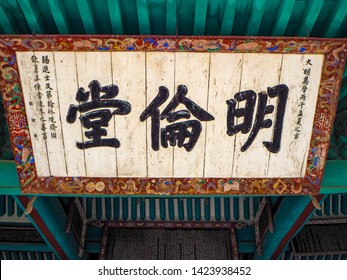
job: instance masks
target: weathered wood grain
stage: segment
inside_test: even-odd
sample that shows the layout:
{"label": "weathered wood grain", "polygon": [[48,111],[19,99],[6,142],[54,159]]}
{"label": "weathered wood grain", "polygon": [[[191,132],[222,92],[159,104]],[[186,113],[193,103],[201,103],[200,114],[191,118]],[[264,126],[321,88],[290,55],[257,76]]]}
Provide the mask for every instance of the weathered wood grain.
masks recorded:
{"label": "weathered wood grain", "polygon": [[[285,84],[289,87],[289,91],[284,121],[281,145],[281,149],[279,153],[270,155],[269,167],[268,172],[268,177],[304,177],[305,173],[310,142],[313,126],[313,122],[317,99],[323,59],[323,55],[305,55],[283,55],[283,64],[280,79],[280,84]],[[300,98],[303,93],[301,90],[303,85],[304,76],[304,68],[311,68],[310,73],[309,80],[305,103],[303,107],[303,116],[301,120],[300,133],[297,139],[294,138],[295,130],[298,120],[299,106],[301,101]],[[306,65],[308,59],[312,61],[312,66]]]}
{"label": "weathered wood grain", "polygon": [[[274,54],[252,54],[161,52],[36,52],[38,72],[43,94],[42,101],[46,123],[47,140],[42,138],[42,123],[34,77],[34,67],[31,59],[34,52],[17,52],[17,58],[37,169],[40,176],[135,177],[169,178],[190,177],[223,178],[228,177],[241,178],[304,177],[317,99],[324,55]],[[140,115],[158,94],[160,85],[166,87],[169,92],[168,98],[158,109],[161,114],[176,93],[179,85],[185,85],[188,90],[187,97],[213,116],[214,121],[200,121],[202,130],[195,146],[190,152],[183,147],[169,146],[165,148],[161,145],[160,130],[172,124],[198,119],[191,114],[190,119],[179,119],[169,123],[166,119],[160,120],[159,139],[159,148],[156,152],[151,145],[153,135],[151,133],[152,121],[151,116],[141,122]],[[273,105],[275,109],[273,113],[265,115],[265,119],[272,120],[272,127],[260,129],[254,141],[246,151],[242,152],[241,148],[249,137],[250,132],[243,135],[241,131],[231,137],[227,133],[227,100],[234,99],[237,92],[248,90],[252,90],[258,95],[253,115],[252,130],[256,116],[259,99],[258,92],[266,94],[267,88],[283,83],[290,88],[284,117],[280,151],[275,154],[268,151],[262,142],[272,142],[278,99],[268,97],[266,106]],[[70,105],[80,105],[75,96],[80,86],[89,91],[88,84],[94,80],[100,81],[101,86],[116,84],[120,90],[116,98],[131,103],[131,111],[125,115],[114,115],[106,128],[108,135],[101,138],[118,138],[121,147],[97,147],[85,149],[78,149],[75,143],[90,140],[86,136],[87,129],[81,125],[80,117],[85,113],[77,113],[76,122],[68,123],[66,119]],[[49,126],[45,75],[42,71],[42,55],[49,59],[51,97],[56,125],[56,138],[51,138]],[[312,62],[300,130],[299,138],[294,138],[298,115],[304,70],[308,59]],[[234,117],[235,124],[241,124],[245,119]],[[174,111],[188,109],[181,103]],[[245,108],[245,101],[237,103],[237,108]]]}
{"label": "weathered wood grain", "polygon": [[211,54],[209,81],[208,106],[208,111],[214,116],[215,120],[206,124],[207,128],[205,154],[204,177],[231,177],[232,173],[234,152],[234,142],[235,137],[232,137],[227,134],[227,105],[226,100],[233,98],[235,93],[239,92],[242,62],[242,54],[237,54],[233,55],[227,54]]}
{"label": "weathered wood grain", "polygon": [[[146,65],[147,87],[147,96],[146,105],[148,106],[153,100],[157,96],[160,86],[165,86],[169,91],[169,98],[158,108],[161,113],[169,103],[175,92],[175,78],[174,74],[175,68],[175,53],[166,53],[148,52],[146,55]],[[152,138],[151,132],[152,126],[152,122],[151,118],[146,119],[147,125],[146,131],[147,135],[147,161],[148,177],[172,177],[174,173],[173,170],[173,147],[164,148],[159,144],[159,151],[154,151],[151,146]],[[160,121],[160,126],[163,127],[169,125],[166,119]],[[159,135],[159,141],[160,139],[160,133]]]}
{"label": "weathered wood grain", "polygon": [[34,67],[31,58],[35,55],[34,52],[18,52],[16,53],[18,64],[19,72],[21,79],[21,84],[23,92],[26,111],[29,126],[30,136],[32,140],[32,145],[35,161],[36,169],[38,176],[49,176],[51,175],[49,162],[47,153],[46,142],[43,138],[41,129],[42,125],[39,100],[38,101],[37,91],[34,87],[35,84],[34,81],[35,76],[34,71]]}
{"label": "weathered wood grain", "polygon": [[[242,73],[240,91],[253,90],[257,95],[257,100],[253,116],[252,128],[253,128],[256,115],[259,98],[257,93],[262,92],[266,93],[267,87],[271,87],[277,85],[281,67],[282,55],[278,54],[244,54],[243,61]],[[233,167],[233,172],[232,176],[236,178],[266,177],[268,172],[269,151],[264,146],[262,142],[265,141],[271,141],[273,126],[269,128],[260,129],[254,141],[246,151],[241,152],[241,148],[247,140],[251,131],[247,134],[237,133],[236,138],[235,153]],[[272,114],[267,114],[264,119],[272,119]],[[245,106],[245,101],[238,103],[240,107]],[[243,122],[243,118],[239,118],[238,123]],[[268,105],[274,102],[269,99],[268,100]]]}
{"label": "weathered wood grain", "polygon": [[[208,86],[209,64],[210,54],[206,53],[175,53],[175,86],[176,90],[179,85],[185,85],[188,89],[187,97],[193,101],[205,110],[207,110],[208,90]],[[206,122],[201,121],[202,130],[198,140],[192,151],[188,152],[183,148],[174,147],[174,177],[203,177],[205,143],[206,135]],[[186,109],[184,105],[180,105],[176,111],[182,109]],[[192,115],[190,119],[195,119]]]}
{"label": "weathered wood grain", "polygon": [[[76,145],[77,142],[83,142],[81,121],[79,119],[80,115],[79,111],[75,123],[68,123],[66,119],[70,105],[73,104],[78,105],[76,98],[76,94],[78,90],[78,86],[76,64],[76,56],[74,52],[54,52],[55,69],[57,80],[57,87],[59,100],[60,118],[61,126],[63,131],[64,147],[64,153],[66,158],[67,172],[68,176],[86,176],[84,150],[78,149]],[[58,151],[58,153],[62,153],[62,151]]]}
{"label": "weathered wood grain", "polygon": [[[64,150],[63,131],[62,131],[60,110],[55,68],[54,61],[54,56],[52,52],[34,52],[38,59],[38,71],[43,93],[42,99],[46,121],[46,129],[47,135],[46,144],[49,161],[51,176],[67,176],[66,159]],[[44,66],[47,66],[50,73],[44,73],[42,70]],[[46,64],[43,63],[43,58],[50,63]],[[49,110],[50,107],[54,114],[50,114]],[[56,138],[52,137],[52,133],[55,133]],[[53,126],[55,127],[55,132],[54,130]],[[49,92],[52,96],[50,97]]]}
{"label": "weathered wood grain", "polygon": [[120,142],[120,146],[117,150],[118,177],[144,177],[147,175],[146,160],[146,122],[140,122],[139,117],[145,108],[146,100],[145,64],[145,52],[112,52],[112,80],[119,88],[119,94],[116,98],[130,103],[132,108],[129,114],[125,115],[116,115],[114,118],[117,136]]}
{"label": "weathered wood grain", "polygon": [[[111,58],[111,53],[101,52],[76,52],[76,59],[78,82],[78,88],[82,87],[87,91],[89,90],[88,86],[92,80],[96,80],[103,86],[112,85]],[[117,177],[116,148],[112,147],[95,147],[84,149],[86,166],[86,173],[87,177]],[[115,131],[112,119],[109,124],[105,129],[107,130],[107,136],[103,136],[106,138],[115,138]],[[91,140],[86,137],[85,132],[88,130],[82,126],[83,135],[82,136],[84,142]]]}

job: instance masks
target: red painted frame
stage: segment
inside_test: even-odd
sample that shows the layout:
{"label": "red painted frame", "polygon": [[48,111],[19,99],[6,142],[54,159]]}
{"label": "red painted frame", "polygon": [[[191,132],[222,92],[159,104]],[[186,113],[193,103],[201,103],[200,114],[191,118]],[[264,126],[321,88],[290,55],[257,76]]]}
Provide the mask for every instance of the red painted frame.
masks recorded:
{"label": "red painted frame", "polygon": [[[23,36],[18,35],[12,36],[0,36],[0,64],[2,75],[0,82],[7,119],[10,130],[10,135],[20,181],[22,192],[27,193],[122,195],[255,195],[273,194],[277,195],[294,194],[318,194],[323,175],[325,162],[329,146],[329,141],[336,111],[337,103],[346,57],[347,40],[343,39],[291,38],[247,37],[182,37],[158,36],[154,37],[101,35],[97,36],[84,35],[68,36],[57,35]],[[33,154],[25,109],[16,59],[16,51],[165,51],[251,53],[310,54],[324,54],[324,60],[318,98],[315,115],[306,171],[304,178],[269,178],[265,179],[253,178],[167,178],[163,179],[145,178],[103,178],[37,177],[35,164],[27,161]],[[320,126],[318,121],[323,116],[327,121],[324,127]]]}

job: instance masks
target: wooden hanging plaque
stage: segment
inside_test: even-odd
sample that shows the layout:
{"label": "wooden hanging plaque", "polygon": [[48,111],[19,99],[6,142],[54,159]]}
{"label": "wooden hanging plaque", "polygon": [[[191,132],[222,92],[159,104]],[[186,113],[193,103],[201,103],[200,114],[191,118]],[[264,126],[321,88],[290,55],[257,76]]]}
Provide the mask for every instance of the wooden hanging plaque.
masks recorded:
{"label": "wooden hanging plaque", "polygon": [[211,195],[318,194],[321,182],[333,124],[346,56],[347,41],[337,39],[236,37],[154,37],[86,36],[0,36],[1,86],[16,164],[23,193],[126,195]]}

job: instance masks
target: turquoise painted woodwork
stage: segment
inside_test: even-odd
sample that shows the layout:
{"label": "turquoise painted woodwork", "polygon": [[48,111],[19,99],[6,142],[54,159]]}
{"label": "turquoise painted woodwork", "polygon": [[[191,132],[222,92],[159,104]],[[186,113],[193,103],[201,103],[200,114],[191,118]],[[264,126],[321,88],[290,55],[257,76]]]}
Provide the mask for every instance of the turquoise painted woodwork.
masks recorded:
{"label": "turquoise painted woodwork", "polygon": [[201,205],[200,200],[194,200],[195,212],[196,214],[197,212],[195,219],[197,220],[195,221],[200,221],[201,219],[201,213],[200,208],[201,210]]}
{"label": "turquoise painted woodwork", "polygon": [[143,220],[144,220],[146,215],[145,212],[145,203],[142,199],[140,202],[140,219]]}
{"label": "turquoise painted woodwork", "polygon": [[100,198],[95,198],[96,200],[96,207],[97,205],[96,210],[97,208],[96,212],[96,215],[97,219],[102,219],[101,203],[101,202]]}
{"label": "turquoise painted woodwork", "polygon": [[88,198],[90,199],[87,199],[86,211],[86,215],[87,219],[91,217],[92,213],[92,198]]}
{"label": "turquoise painted woodwork", "polygon": [[[78,244],[72,232],[66,233],[65,230],[67,216],[61,204],[58,199],[53,197],[49,198],[37,197],[35,201],[35,209],[45,224],[54,235],[55,240],[62,250],[68,259],[77,259]],[[46,243],[49,247],[51,251],[55,253],[58,258],[59,253],[55,251],[55,245],[50,242],[46,237],[46,236],[41,230],[41,225],[37,224],[34,219],[29,214],[27,217],[40,234]],[[18,197],[13,197],[23,210],[25,209]]]}
{"label": "turquoise painted woodwork", "polygon": [[6,214],[7,210],[6,200],[6,196],[4,195],[0,195],[0,216],[2,216]]}
{"label": "turquoise painted woodwork", "polygon": [[23,251],[42,252],[48,252],[51,250],[50,249],[47,245],[47,244],[42,243],[36,244],[38,243],[19,243],[17,244],[13,243],[9,243],[5,244],[1,243],[0,246],[0,251]]}
{"label": "turquoise painted woodwork", "polygon": [[136,219],[137,215],[137,200],[136,198],[132,198],[131,201],[131,219],[134,220]]}
{"label": "turquoise painted woodwork", "polygon": [[161,220],[165,220],[166,219],[166,215],[165,200],[167,199],[163,199],[163,198],[159,200],[160,206],[160,218]]}
{"label": "turquoise painted woodwork", "polygon": [[106,219],[109,220],[111,219],[111,198],[106,198],[108,203],[106,205]]}
{"label": "turquoise painted woodwork", "polygon": [[[273,233],[267,232],[262,246],[263,250],[262,255],[255,254],[254,259],[268,260],[274,257],[274,255],[280,246],[283,246],[282,253],[288,244],[290,240],[285,244],[281,244],[284,242],[286,236],[289,232],[294,226],[297,222],[299,218],[303,215],[303,221],[301,221],[301,226],[295,230],[293,236],[298,232],[299,232],[309,219],[315,212],[312,204],[309,196],[289,196],[283,198],[274,216],[273,221],[274,229],[276,229]],[[313,207],[311,211],[304,213],[304,210],[309,206]],[[275,257],[278,258],[282,255],[277,253],[279,255]],[[323,198],[321,202],[325,199]]]}
{"label": "turquoise painted woodwork", "polygon": [[122,218],[123,220],[127,220],[128,218],[129,213],[128,212],[128,200],[126,198],[122,198],[122,215],[123,213]]}

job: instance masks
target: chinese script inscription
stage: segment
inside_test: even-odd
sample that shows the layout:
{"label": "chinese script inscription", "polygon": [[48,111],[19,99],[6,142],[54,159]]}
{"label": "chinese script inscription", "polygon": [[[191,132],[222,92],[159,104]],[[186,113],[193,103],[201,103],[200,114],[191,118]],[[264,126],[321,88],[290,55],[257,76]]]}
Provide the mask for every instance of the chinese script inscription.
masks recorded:
{"label": "chinese script inscription", "polygon": [[[226,101],[228,106],[227,121],[227,135],[232,136],[241,131],[244,135],[251,130],[248,138],[245,143],[241,148],[242,152],[246,151],[251,145],[255,139],[260,129],[272,127],[272,119],[266,119],[265,116],[274,112],[274,105],[267,105],[268,97],[273,98],[277,97],[278,98],[273,137],[272,142],[264,141],[263,144],[271,153],[278,153],[280,149],[285,109],[289,90],[287,86],[282,84],[272,87],[268,87],[267,94],[262,92],[258,93],[258,104],[252,131],[251,129],[254,110],[257,96],[255,92],[251,90],[244,91],[236,93],[234,97],[236,99],[230,99]],[[236,102],[246,101],[245,108],[236,108]],[[235,125],[235,118],[240,118],[243,117],[243,122],[239,124]]]}
{"label": "chinese script inscription", "polygon": [[[107,127],[113,115],[127,115],[131,110],[131,105],[126,101],[114,99],[118,94],[119,90],[117,85],[101,86],[99,82],[95,80],[90,82],[89,87],[90,91],[85,92],[84,88],[80,88],[76,94],[76,100],[81,104],[77,105],[70,105],[66,119],[68,123],[74,123],[77,117],[77,112],[81,113],[80,119],[82,126],[88,129],[84,134],[91,141],[79,142],[75,143],[79,149],[85,149],[95,147],[106,146],[118,148],[121,144],[117,138],[101,138],[107,135],[107,130],[103,127]],[[116,108],[114,111],[105,108]],[[91,100],[88,101],[90,96]],[[102,96],[101,93],[105,93]]]}
{"label": "chinese script inscription", "polygon": [[[201,124],[199,121],[209,121],[214,120],[214,117],[194,102],[185,96],[188,94],[188,88],[184,85],[179,85],[175,95],[165,109],[164,109],[160,115],[159,107],[169,98],[169,92],[167,88],[163,86],[159,87],[159,93],[143,112],[140,117],[140,121],[142,122],[148,118],[151,117],[152,126],[151,127],[152,149],[156,151],[159,150],[159,139],[160,121],[165,119],[169,122],[174,124],[169,125],[164,128],[161,128],[160,135],[161,143],[162,147],[167,148],[169,143],[171,146],[175,146],[177,141],[177,147],[184,147],[187,151],[191,151],[194,147],[202,130]],[[199,120],[192,120],[172,123],[181,119],[190,119],[191,114]],[[180,104],[184,104],[187,110],[174,111]]]}

